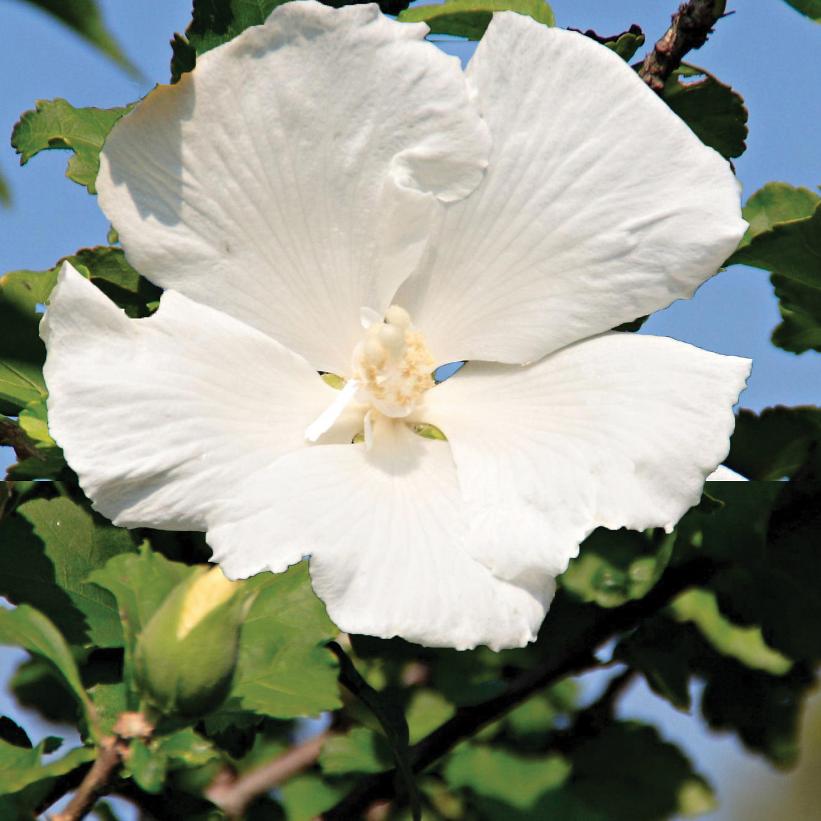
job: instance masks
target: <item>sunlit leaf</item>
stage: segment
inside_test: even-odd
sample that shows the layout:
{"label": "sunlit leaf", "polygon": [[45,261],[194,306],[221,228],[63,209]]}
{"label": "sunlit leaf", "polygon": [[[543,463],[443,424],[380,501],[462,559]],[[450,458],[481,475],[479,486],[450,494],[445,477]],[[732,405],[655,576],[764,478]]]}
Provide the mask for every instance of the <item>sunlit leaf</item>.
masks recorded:
{"label": "sunlit leaf", "polygon": [[693,623],[707,640],[721,653],[736,659],[749,668],[761,670],[776,675],[784,675],[792,666],[792,661],[771,648],[764,642],[760,627],[739,627],[734,625],[720,614],[714,593],[707,590],[693,589],[679,596],[670,606],[670,611],[676,620]]}
{"label": "sunlit leaf", "polygon": [[[773,343],[796,354],[812,349],[821,351],[821,204],[817,204],[811,216],[774,223],[770,229],[761,231],[729,258],[727,264],[745,264],[771,271],[783,321],[773,333]],[[769,192],[772,198],[779,192],[781,208],[792,216],[807,210],[811,198],[806,194],[796,194],[796,190],[787,188]]]}
{"label": "sunlit leaf", "polygon": [[352,773],[374,773],[390,769],[393,765],[393,758],[387,741],[384,736],[364,727],[355,727],[348,734],[331,736],[324,743],[319,760],[319,764],[327,775],[336,775]]}
{"label": "sunlit leaf", "polygon": [[135,551],[135,544],[129,531],[114,527],[71,500],[62,498],[38,499],[25,502],[0,523],[0,593],[13,602],[33,605],[59,626],[68,640],[80,644],[89,643],[104,648],[123,644],[117,605],[112,595],[87,581],[89,573],[103,566],[112,556]]}
{"label": "sunlit leaf", "polygon": [[61,149],[75,152],[68,164],[66,176],[87,188],[90,193],[96,193],[95,183],[99,168],[99,154],[107,135],[116,121],[128,111],[127,107],[107,109],[93,108],[76,108],[63,99],[37,101],[36,109],[25,112],[12,131],[12,145],[20,156],[20,161],[23,165],[42,150]]}
{"label": "sunlit leaf", "polygon": [[584,601],[594,602],[603,607],[617,607],[629,600],[643,597],[660,577],[668,563],[672,552],[674,537],[656,539],[640,532],[625,530],[612,531],[600,528],[591,534],[582,546],[578,557],[572,560],[568,569],[559,579],[562,586]]}
{"label": "sunlit leaf", "polygon": [[629,30],[622,33],[611,39],[605,40],[604,44],[609,48],[615,52],[626,61],[631,60],[635,53],[645,43],[645,37],[640,27],[636,25],[632,25]]}
{"label": "sunlit leaf", "polygon": [[749,223],[749,227],[740,245],[740,249],[749,244],[756,236],[772,229],[776,224],[793,220],[806,218],[812,215],[821,198],[811,190],[801,187],[795,187],[783,182],[772,182],[765,185],[750,196],[742,210],[744,219]]}
{"label": "sunlit leaf", "polygon": [[529,757],[486,745],[466,744],[461,746],[448,758],[444,767],[444,776],[451,787],[466,787],[478,794],[496,799],[519,810],[533,807],[541,795],[562,785],[569,775],[571,768],[569,763],[559,755]]}
{"label": "sunlit leaf", "polygon": [[46,391],[41,371],[45,356],[45,348],[38,335],[39,314],[37,310],[46,300],[56,281],[56,272],[15,271],[0,277],[0,326],[4,330],[0,336],[0,412],[15,415],[29,403],[45,399]]}
{"label": "sunlit leaf", "polygon": [[728,260],[727,264],[746,264],[770,271],[817,289],[821,289],[821,200],[810,216],[774,224],[771,229],[759,233],[745,246],[737,250]]}
{"label": "sunlit leaf", "polygon": [[7,795],[16,793],[40,782],[44,788],[53,779],[69,772],[94,759],[95,751],[88,747],[75,748],[60,758],[44,763],[42,759],[43,755],[55,749],[55,742],[59,747],[59,739],[47,738],[35,747],[29,748],[12,744],[0,738],[0,795]]}
{"label": "sunlit leaf", "polygon": [[312,821],[337,803],[348,790],[348,785],[331,783],[312,773],[307,773],[288,780],[279,791],[281,802],[286,811],[288,821]]}
{"label": "sunlit leaf", "polygon": [[97,724],[93,705],[82,683],[76,663],[63,637],[51,621],[36,609],[27,605],[19,605],[15,610],[0,610],[0,644],[21,647],[51,662],[69,687],[82,708],[91,725]]}
{"label": "sunlit leaf", "polygon": [[415,744],[451,717],[454,713],[454,706],[442,695],[436,691],[428,688],[416,688],[406,709],[405,716],[408,726],[410,743]]}
{"label": "sunlit leaf", "polygon": [[555,26],[555,18],[551,7],[542,0],[449,0],[443,4],[418,5],[401,12],[398,16],[399,20],[405,22],[424,22],[429,26],[432,34],[441,34],[459,36],[472,40],[480,39],[490,23],[494,12],[510,10],[529,17],[548,26]]}
{"label": "sunlit leaf", "polygon": [[324,645],[338,633],[337,629],[327,617],[324,607],[311,588],[306,564],[302,563],[281,574],[264,573],[255,577],[250,584],[259,592],[242,628],[239,659],[229,702],[237,703],[241,708],[265,715],[282,718],[304,715],[315,715],[323,710],[334,709],[340,706],[335,658]]}
{"label": "sunlit leaf", "polygon": [[61,449],[51,437],[48,430],[46,402],[42,400],[34,400],[21,409],[18,419],[18,426],[32,447],[27,455],[9,468],[7,475],[9,479],[47,479],[54,480],[67,478],[70,474]]}

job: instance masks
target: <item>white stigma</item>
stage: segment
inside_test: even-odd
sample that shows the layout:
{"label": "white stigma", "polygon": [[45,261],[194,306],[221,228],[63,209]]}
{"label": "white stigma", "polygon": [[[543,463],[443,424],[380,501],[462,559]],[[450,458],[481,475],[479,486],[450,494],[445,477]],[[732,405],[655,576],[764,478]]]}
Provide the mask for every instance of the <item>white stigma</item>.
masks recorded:
{"label": "white stigma", "polygon": [[427,348],[422,334],[414,329],[408,312],[399,306],[392,304],[385,313],[384,322],[375,322],[368,327],[361,342],[355,347],[353,359],[353,377],[359,387],[357,401],[369,405],[375,410],[387,416],[398,418],[407,416],[413,411],[424,393],[434,385],[432,374],[435,364]]}

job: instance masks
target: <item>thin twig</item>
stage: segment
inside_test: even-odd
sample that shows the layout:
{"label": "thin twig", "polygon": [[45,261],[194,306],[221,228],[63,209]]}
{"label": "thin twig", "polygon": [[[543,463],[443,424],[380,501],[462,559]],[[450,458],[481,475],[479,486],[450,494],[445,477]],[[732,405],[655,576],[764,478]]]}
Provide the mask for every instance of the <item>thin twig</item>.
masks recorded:
{"label": "thin twig", "polygon": [[52,821],[78,821],[86,816],[90,811],[101,794],[105,792],[111,780],[121,764],[129,745],[127,740],[112,736],[103,739],[100,744],[98,756],[85,776],[66,808],[62,811],[52,816]]}
{"label": "thin twig", "polygon": [[717,21],[724,16],[725,0],[690,0],[681,4],[677,12],[673,15],[670,27],[645,58],[638,73],[649,87],[658,93],[662,91],[669,76],[680,64],[686,53],[703,46]]}
{"label": "thin twig", "polygon": [[294,746],[278,757],[240,776],[223,771],[207,789],[205,796],[231,819],[241,818],[254,799],[268,792],[309,767],[317,760],[323,745],[332,733],[326,731]]}
{"label": "thin twig", "polygon": [[[454,716],[410,749],[412,768],[415,773],[420,773],[463,740],[473,736],[481,728],[493,722],[535,693],[570,675],[579,673],[598,664],[594,651],[612,637],[635,627],[645,618],[659,611],[684,590],[704,583],[720,568],[711,561],[701,557],[667,571],[659,582],[644,598],[611,610],[600,609],[575,644],[577,649],[563,657],[551,656],[540,665],[515,677],[500,695],[479,704],[460,708]],[[322,817],[326,821],[343,821],[357,817],[376,801],[391,799],[394,795],[395,771],[391,770],[363,779],[353,791]],[[626,677],[617,677],[619,690],[628,683]]]}
{"label": "thin twig", "polygon": [[154,729],[141,712],[122,712],[118,717],[113,729],[114,735],[102,738],[99,743],[97,757],[85,775],[69,803],[64,810],[52,816],[52,821],[80,821],[90,812],[99,797],[108,791],[116,773],[127,756],[131,741],[138,738],[144,740],[149,739]]}

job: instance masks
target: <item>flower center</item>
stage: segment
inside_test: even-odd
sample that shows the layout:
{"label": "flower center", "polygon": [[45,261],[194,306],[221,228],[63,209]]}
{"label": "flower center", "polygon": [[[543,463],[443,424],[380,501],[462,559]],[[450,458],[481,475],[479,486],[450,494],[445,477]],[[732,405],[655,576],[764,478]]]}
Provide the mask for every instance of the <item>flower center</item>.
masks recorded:
{"label": "flower center", "polygon": [[383,322],[375,322],[368,327],[363,338],[354,349],[353,360],[353,377],[359,385],[357,401],[370,405],[382,414],[392,417],[404,417],[412,413],[422,395],[435,384],[432,374],[435,364],[428,350],[422,333],[414,329],[408,312],[395,304],[387,310]]}

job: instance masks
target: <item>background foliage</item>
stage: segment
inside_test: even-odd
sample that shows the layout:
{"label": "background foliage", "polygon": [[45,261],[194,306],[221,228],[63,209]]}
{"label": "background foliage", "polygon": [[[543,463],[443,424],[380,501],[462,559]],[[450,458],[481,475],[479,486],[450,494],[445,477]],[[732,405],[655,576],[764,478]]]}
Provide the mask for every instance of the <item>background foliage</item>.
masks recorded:
{"label": "background foliage", "polygon": [[[595,531],[561,581],[561,590],[536,644],[517,651],[433,651],[398,641],[339,635],[310,588],[304,566],[252,580],[228,695],[199,716],[151,713],[152,731],[124,729],[117,719],[125,712],[148,708],[134,663],[141,634],[175,588],[192,583],[209,552],[200,535],[116,529],[93,512],[48,431],[38,323],[58,268],[13,271],[0,278],[0,437],[18,456],[0,490],[0,594],[14,607],[0,611],[0,642],[23,648],[31,655],[11,681],[17,702],[78,731],[76,743],[48,737],[35,746],[12,717],[0,717],[0,818],[30,818],[78,786],[115,739],[123,746],[104,791],[129,798],[154,818],[354,818],[370,807],[370,817],[565,819],[572,821],[648,820],[707,812],[715,802],[710,778],[652,726],[619,718],[618,698],[639,677],[675,708],[698,711],[711,727],[731,733],[777,768],[791,767],[797,761],[801,707],[815,680],[820,654],[821,410],[809,406],[740,411],[728,464],[754,481],[713,485],[673,534]],[[821,350],[821,222],[816,191],[773,181],[746,199],[745,214],[751,228],[731,260],[769,271],[782,316],[772,343],[795,354]],[[22,163],[52,148],[70,151],[66,175],[93,194],[100,147],[113,123],[128,109],[76,107],[61,99],[40,102],[22,116],[11,137]],[[747,112],[741,95],[705,70],[684,62],[667,79],[661,95],[701,139],[732,160],[747,147]],[[171,78],[193,68],[197,56],[265,18],[277,0],[196,0],[190,28],[172,41]],[[514,8],[552,26],[554,14],[541,0],[452,0],[442,6],[405,8],[402,2],[382,5],[401,19],[428,21],[433,33],[479,38],[496,8]],[[148,315],[160,292],[128,265],[112,234],[106,246],[78,250],[69,259],[132,317]],[[42,1],[38,4],[124,66],[128,65],[92,1],[65,6]],[[610,37],[587,31],[632,63],[648,49],[643,32],[635,26]],[[327,728],[307,739],[303,717],[327,713]],[[591,692],[577,676],[599,669],[601,692]],[[811,1],[790,3],[816,21],[821,14]],[[102,819],[116,816],[104,802],[95,810]],[[698,704],[693,704],[694,679],[702,683]],[[197,649],[208,652],[213,635]]]}

